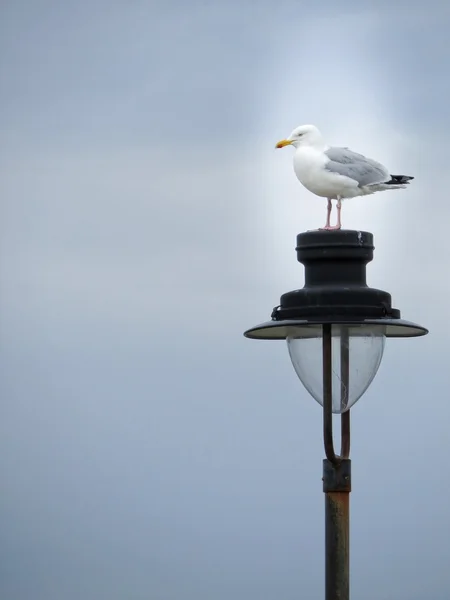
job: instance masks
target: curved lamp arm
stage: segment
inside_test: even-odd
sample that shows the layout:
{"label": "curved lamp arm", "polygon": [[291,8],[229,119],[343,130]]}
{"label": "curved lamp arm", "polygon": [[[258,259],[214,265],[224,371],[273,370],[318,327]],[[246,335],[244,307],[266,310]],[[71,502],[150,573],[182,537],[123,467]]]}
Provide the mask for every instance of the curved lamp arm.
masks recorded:
{"label": "curved lamp arm", "polygon": [[[340,455],[336,455],[334,448],[333,438],[332,417],[332,324],[323,324],[323,331],[323,429],[325,453],[328,460],[335,465],[339,465],[342,459],[348,459],[350,451],[350,411],[343,412],[341,415],[341,450]],[[348,400],[349,374],[349,355],[348,332],[342,327],[341,338],[341,408],[344,408]]]}

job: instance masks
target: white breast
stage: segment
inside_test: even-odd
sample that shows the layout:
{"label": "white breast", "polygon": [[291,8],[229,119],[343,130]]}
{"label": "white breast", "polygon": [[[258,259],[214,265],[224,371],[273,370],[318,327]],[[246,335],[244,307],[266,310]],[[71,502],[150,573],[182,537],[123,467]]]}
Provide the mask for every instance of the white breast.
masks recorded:
{"label": "white breast", "polygon": [[297,177],[304,187],[313,193],[322,197],[335,198],[339,196],[345,197],[349,191],[349,185],[352,189],[355,185],[351,179],[330,172],[324,169],[327,160],[323,152],[310,147],[299,147],[294,154],[294,170]]}

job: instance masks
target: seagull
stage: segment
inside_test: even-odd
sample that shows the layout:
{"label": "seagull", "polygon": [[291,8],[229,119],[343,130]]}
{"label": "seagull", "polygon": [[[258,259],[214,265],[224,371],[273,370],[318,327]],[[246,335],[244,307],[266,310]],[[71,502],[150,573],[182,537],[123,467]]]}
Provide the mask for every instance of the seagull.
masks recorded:
{"label": "seagull", "polygon": [[[311,192],[318,196],[327,198],[327,214],[326,223],[322,230],[336,230],[341,229],[341,208],[343,199],[370,194],[380,191],[405,188],[414,177],[410,176],[390,174],[386,167],[375,161],[344,147],[331,147],[326,144],[318,128],[310,124],[300,126],[293,130],[289,137],[278,142],[275,148],[281,148],[290,145],[296,148],[293,161],[295,174],[302,185]],[[337,201],[337,225],[330,226],[330,219],[333,199]]]}

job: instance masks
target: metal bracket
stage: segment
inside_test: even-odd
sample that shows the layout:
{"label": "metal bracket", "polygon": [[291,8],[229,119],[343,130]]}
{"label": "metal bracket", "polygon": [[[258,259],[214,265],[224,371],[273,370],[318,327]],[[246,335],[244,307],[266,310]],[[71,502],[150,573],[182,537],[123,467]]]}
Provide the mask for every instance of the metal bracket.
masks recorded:
{"label": "metal bracket", "polygon": [[323,493],[336,492],[344,492],[351,493],[351,459],[341,459],[338,465],[334,464],[327,459],[323,459]]}

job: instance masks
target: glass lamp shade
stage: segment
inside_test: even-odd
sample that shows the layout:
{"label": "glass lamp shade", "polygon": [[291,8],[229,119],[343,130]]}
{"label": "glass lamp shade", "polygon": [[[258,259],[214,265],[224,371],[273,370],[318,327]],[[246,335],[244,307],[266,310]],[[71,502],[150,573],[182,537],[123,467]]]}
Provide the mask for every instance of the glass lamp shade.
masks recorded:
{"label": "glass lamp shade", "polygon": [[[376,375],[382,359],[385,343],[385,328],[374,325],[332,325],[331,331],[332,339],[331,345],[332,375],[332,413],[339,414],[345,412],[351,408],[365,392]],[[310,328],[308,336],[300,336],[294,332],[286,337],[290,357],[296,373],[306,389],[319,404],[323,406],[323,346],[322,327]]]}

